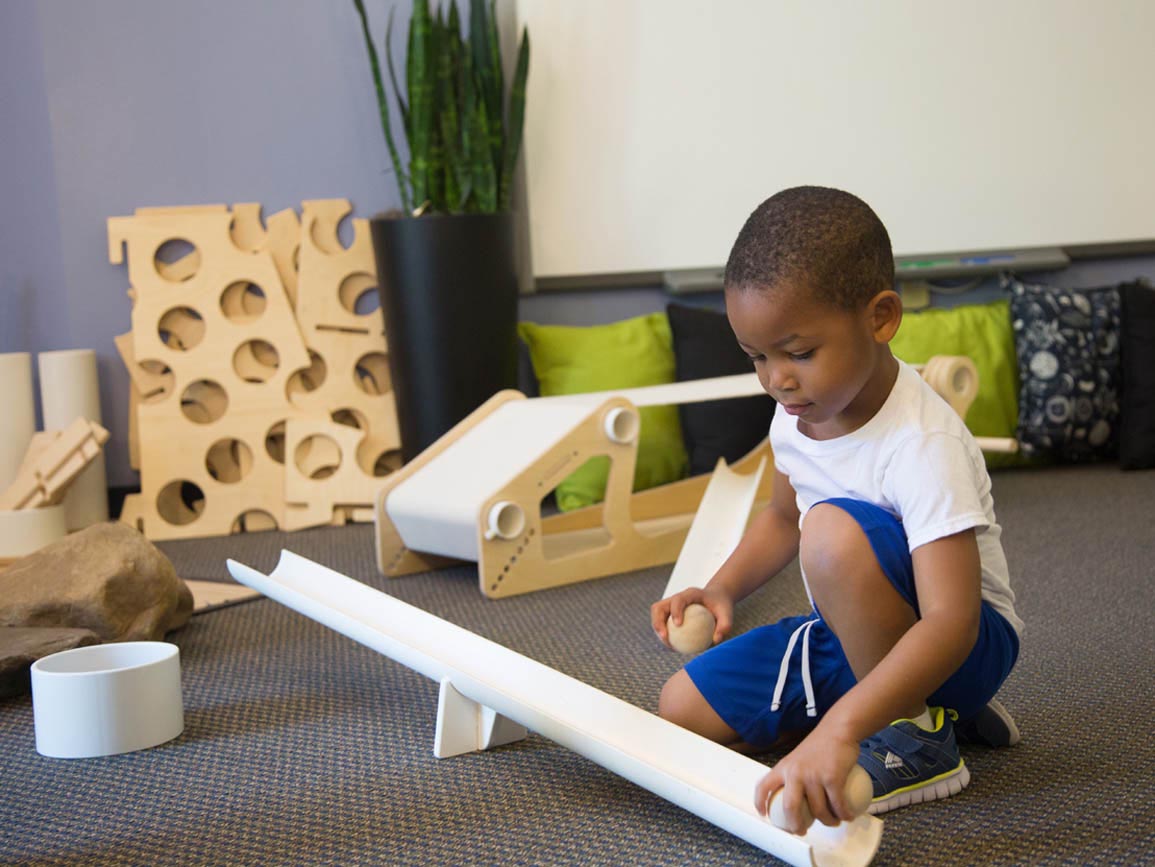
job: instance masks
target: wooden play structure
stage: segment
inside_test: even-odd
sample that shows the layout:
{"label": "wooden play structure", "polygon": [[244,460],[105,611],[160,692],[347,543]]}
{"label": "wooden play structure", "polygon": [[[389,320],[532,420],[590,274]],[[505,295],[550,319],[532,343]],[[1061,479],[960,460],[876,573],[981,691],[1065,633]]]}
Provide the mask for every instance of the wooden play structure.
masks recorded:
{"label": "wooden play structure", "polygon": [[[722,399],[763,393],[754,373],[612,392],[529,399],[516,390],[498,393],[402,469],[385,478],[376,501],[378,567],[384,575],[399,576],[461,561],[477,562],[481,593],[494,599],[676,561],[712,477],[708,473],[636,493],[631,490],[637,447],[638,407]],[[543,516],[541,502],[566,477],[592,457],[607,456],[611,464],[604,503],[567,513]],[[977,392],[977,372],[969,358],[937,356],[922,368],[925,377],[963,416]],[[753,504],[769,498],[771,474],[761,472],[770,444],[766,441],[725,471],[738,478],[759,472],[756,484],[738,483],[748,489],[745,511],[726,538],[736,543]],[[1014,441],[986,439],[979,444],[990,450],[1014,450]]]}
{"label": "wooden play structure", "polygon": [[37,432],[32,373],[32,356],[27,353],[0,354],[0,393],[5,394],[7,418],[0,428],[0,568],[65,536],[68,532],[108,518],[103,469],[103,447],[109,436],[91,407],[96,403],[95,355],[89,350],[66,350],[40,354],[41,402],[47,429]]}
{"label": "wooden play structure", "polygon": [[34,435],[14,481],[6,490],[0,493],[0,510],[31,509],[57,505],[62,502],[70,484],[102,453],[102,448],[109,436],[108,431],[99,425],[84,418],[78,418],[63,431],[43,431]]}
{"label": "wooden play structure", "polygon": [[790,834],[757,813],[753,801],[754,787],[767,770],[765,765],[513,651],[289,551],[282,551],[278,566],[269,576],[230,560],[227,566],[234,579],[440,683],[436,728],[436,755],[443,759],[512,742],[533,731],[584,756],[774,856],[799,867],[857,867],[870,863],[878,850],[884,823],[867,813],[833,827],[814,823],[804,835]]}
{"label": "wooden play structure", "polygon": [[[752,374],[612,392],[530,399],[515,390],[498,393],[402,469],[385,479],[377,499],[377,561],[383,574],[396,576],[437,567],[456,560],[477,561],[481,592],[495,599],[674,561],[710,477],[702,475],[632,494],[640,407],[760,394],[758,379]],[[564,514],[543,517],[541,503],[557,484],[592,457],[611,459],[604,503]],[[764,445],[734,465],[737,472],[750,472],[769,449]]]}
{"label": "wooden play structure", "polygon": [[339,241],[338,227],[352,210],[345,200],[304,201],[300,219],[292,209],[273,214],[262,227],[259,204],[138,209],[133,216],[108,219],[110,261],[127,264],[132,304],[132,330],[115,341],[130,376],[130,459],[141,474],[141,493],[127,498],[121,518],[154,540],[210,536],[272,528],[290,529],[371,519],[373,496],[382,476],[399,464],[399,436],[390,383],[382,313],[375,303],[375,269],[366,220],[352,220],[353,239],[348,249]]}

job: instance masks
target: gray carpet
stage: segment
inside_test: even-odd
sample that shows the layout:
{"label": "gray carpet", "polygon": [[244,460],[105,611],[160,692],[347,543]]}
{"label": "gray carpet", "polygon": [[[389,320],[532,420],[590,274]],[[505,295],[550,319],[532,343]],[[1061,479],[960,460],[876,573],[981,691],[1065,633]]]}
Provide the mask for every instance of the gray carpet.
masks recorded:
{"label": "gray carpet", "polygon": [[[160,748],[103,759],[53,761],[35,753],[30,699],[0,700],[0,864],[186,865],[326,864],[467,865],[762,865],[772,858],[540,736],[492,751],[441,761],[431,756],[437,684],[267,599],[202,614],[171,637],[181,650],[187,727],[182,737]],[[1024,741],[1012,750],[967,749],[974,781],[960,796],[888,815],[878,864],[1155,864],[1155,807],[1152,803],[1155,642],[1155,473],[1121,473],[1114,465],[1000,473],[995,478],[996,503],[1026,630],[1021,660],[1001,694],[1021,725]],[[390,580],[375,575],[370,526],[162,544],[184,578],[224,578],[226,556],[270,571],[282,546],[364,581],[649,710],[680,659],[659,646],[648,628],[647,608],[665,587],[669,566],[495,602],[480,596],[473,569],[460,568]],[[806,607],[796,569],[791,569],[741,606],[738,630]]]}

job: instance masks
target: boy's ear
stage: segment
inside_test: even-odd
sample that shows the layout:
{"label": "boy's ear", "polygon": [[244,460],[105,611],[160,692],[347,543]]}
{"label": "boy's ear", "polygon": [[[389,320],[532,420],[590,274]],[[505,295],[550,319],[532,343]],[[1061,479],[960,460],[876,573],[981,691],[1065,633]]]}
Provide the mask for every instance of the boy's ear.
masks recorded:
{"label": "boy's ear", "polygon": [[900,295],[893,288],[878,293],[869,303],[868,312],[875,341],[879,343],[888,343],[892,340],[898,329],[902,318],[903,309]]}

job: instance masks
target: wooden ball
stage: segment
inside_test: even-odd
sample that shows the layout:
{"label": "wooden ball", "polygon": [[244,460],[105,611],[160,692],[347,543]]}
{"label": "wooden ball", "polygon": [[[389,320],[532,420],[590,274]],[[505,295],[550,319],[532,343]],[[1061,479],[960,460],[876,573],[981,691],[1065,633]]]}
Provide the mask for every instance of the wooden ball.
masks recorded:
{"label": "wooden ball", "polygon": [[713,643],[713,636],[716,624],[715,619],[706,607],[696,602],[686,607],[683,613],[683,620],[680,626],[676,626],[671,615],[667,621],[669,643],[678,652],[688,655],[697,654],[709,648]]}
{"label": "wooden ball", "polygon": [[[873,783],[868,773],[860,765],[855,765],[848,775],[844,795],[852,811],[856,817],[867,811],[873,798]],[[789,830],[787,820],[779,796],[782,790],[777,790],[771,799],[768,812],[769,821],[781,830]],[[803,800],[801,807],[803,826],[803,834],[815,821],[807,801]]]}

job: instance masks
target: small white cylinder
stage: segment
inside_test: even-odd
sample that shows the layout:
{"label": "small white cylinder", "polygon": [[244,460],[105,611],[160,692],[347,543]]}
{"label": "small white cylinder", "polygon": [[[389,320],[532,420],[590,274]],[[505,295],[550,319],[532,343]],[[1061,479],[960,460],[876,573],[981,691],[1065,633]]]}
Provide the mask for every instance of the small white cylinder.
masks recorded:
{"label": "small white cylinder", "polygon": [[492,506],[488,513],[487,520],[486,539],[492,539],[496,537],[509,540],[517,538],[524,529],[526,521],[524,510],[515,503],[508,501],[500,501]]}
{"label": "small white cylinder", "polygon": [[3,403],[4,420],[0,427],[0,491],[6,489],[15,479],[19,467],[36,429],[31,363],[31,356],[27,353],[0,353],[0,399]]}
{"label": "small white cylinder", "polygon": [[166,642],[143,641],[105,644],[74,649],[46,656],[32,664],[31,673],[36,750],[42,755],[59,758],[82,758],[112,755],[153,747],[179,736],[184,727],[178,647]]}
{"label": "small white cylinder", "polygon": [[606,435],[611,441],[621,444],[627,444],[631,442],[637,437],[640,425],[637,411],[624,407],[614,407],[607,412],[604,421],[604,428]]}
{"label": "small white cylinder", "polygon": [[[94,350],[67,350],[40,353],[38,359],[40,378],[40,389],[44,431],[63,430],[79,416],[102,425],[96,359]],[[71,485],[64,499],[67,526],[70,531],[108,520],[108,498],[104,455],[100,454]]]}
{"label": "small white cylinder", "polygon": [[16,510],[0,510],[0,563],[21,558],[67,535],[67,529],[63,504],[40,508]]}

